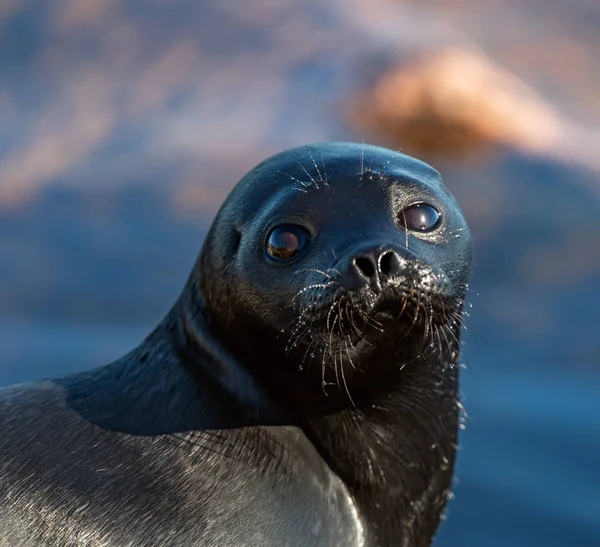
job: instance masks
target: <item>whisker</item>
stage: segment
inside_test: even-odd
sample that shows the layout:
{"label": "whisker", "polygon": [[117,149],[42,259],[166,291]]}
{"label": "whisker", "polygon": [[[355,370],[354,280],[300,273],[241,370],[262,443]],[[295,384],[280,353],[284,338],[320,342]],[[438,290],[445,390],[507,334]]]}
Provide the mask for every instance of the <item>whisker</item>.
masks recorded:
{"label": "whisker", "polygon": [[349,293],[349,297],[354,307],[365,322],[373,328],[383,333],[382,324],[378,322],[373,319],[363,310],[359,304],[355,302],[353,298],[351,293]]}
{"label": "whisker", "polygon": [[314,158],[311,151],[309,149],[309,154],[314,165],[319,178],[319,181],[323,184],[327,184],[326,180],[324,180],[322,175]]}
{"label": "whisker", "polygon": [[[344,366],[343,360],[340,360],[340,365],[343,383],[344,383],[345,390],[352,405],[355,410],[357,410],[357,408],[350,394],[350,392],[345,378],[344,369],[343,364]],[[347,344],[346,345],[346,350],[348,357],[349,360],[351,364],[354,369],[356,368],[353,363],[350,354]]]}
{"label": "whisker", "polygon": [[289,178],[296,183],[301,185],[303,187],[301,188],[296,188],[299,190],[305,192],[303,193],[308,193],[307,189],[311,187],[311,184],[306,181],[303,181],[285,172],[279,171],[276,172],[286,175]]}
{"label": "whisker", "polygon": [[328,179],[326,171],[326,166],[324,158],[323,153],[321,153],[321,157],[322,165],[324,176],[324,180],[325,184],[328,184]]}
{"label": "whisker", "polygon": [[[330,279],[333,279],[333,276],[332,276],[328,273],[318,269],[312,268],[303,268],[293,272],[294,275],[305,272],[315,272],[320,274]],[[331,267],[328,271],[332,269]]]}
{"label": "whisker", "polygon": [[297,161],[298,164],[301,168],[306,174],[310,179],[316,188],[318,189],[320,188],[317,182],[303,165],[300,161]]}
{"label": "whisker", "polygon": [[364,135],[362,136],[361,153],[361,167],[360,174],[361,180],[363,176],[365,171],[364,170]]}

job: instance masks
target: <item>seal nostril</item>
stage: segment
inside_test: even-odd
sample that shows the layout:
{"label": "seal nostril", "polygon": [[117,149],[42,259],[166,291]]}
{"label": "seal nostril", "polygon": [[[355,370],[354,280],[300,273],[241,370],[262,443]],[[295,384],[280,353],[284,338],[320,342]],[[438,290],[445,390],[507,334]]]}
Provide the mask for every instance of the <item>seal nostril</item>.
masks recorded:
{"label": "seal nostril", "polygon": [[385,274],[387,276],[391,276],[398,273],[400,270],[400,261],[398,255],[393,251],[389,251],[381,256],[379,263],[381,273]]}
{"label": "seal nostril", "polygon": [[372,261],[367,258],[363,257],[355,258],[355,264],[359,271],[368,278],[372,278],[376,273],[375,266]]}

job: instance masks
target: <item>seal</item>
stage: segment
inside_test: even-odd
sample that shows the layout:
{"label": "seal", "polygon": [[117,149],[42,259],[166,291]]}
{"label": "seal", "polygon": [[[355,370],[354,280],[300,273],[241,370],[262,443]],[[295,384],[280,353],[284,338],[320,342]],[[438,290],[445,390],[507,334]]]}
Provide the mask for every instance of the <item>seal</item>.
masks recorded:
{"label": "seal", "polygon": [[453,469],[459,412],[458,379],[461,321],[471,262],[471,239],[464,216],[435,169],[418,160],[387,149],[351,143],[327,143],[300,147],[275,155],[255,167],[234,188],[217,215],[182,294],[161,323],[136,349],[109,365],[68,377],[11,387],[0,391],[0,544],[24,546],[104,545],[425,546],[432,541],[448,496]]}

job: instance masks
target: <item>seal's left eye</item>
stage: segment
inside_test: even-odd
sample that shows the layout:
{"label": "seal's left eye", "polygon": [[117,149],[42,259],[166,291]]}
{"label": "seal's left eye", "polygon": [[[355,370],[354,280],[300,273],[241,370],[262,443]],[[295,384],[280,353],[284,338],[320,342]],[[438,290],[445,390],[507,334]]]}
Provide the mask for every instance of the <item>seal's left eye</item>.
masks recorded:
{"label": "seal's left eye", "polygon": [[281,260],[287,260],[295,256],[308,242],[310,238],[309,233],[303,227],[296,225],[282,225],[273,229],[270,233],[267,240],[267,253],[272,257]]}
{"label": "seal's left eye", "polygon": [[418,203],[410,206],[402,211],[399,216],[399,223],[404,229],[422,232],[428,232],[434,230],[440,224],[441,216],[437,209],[430,205],[425,203]]}

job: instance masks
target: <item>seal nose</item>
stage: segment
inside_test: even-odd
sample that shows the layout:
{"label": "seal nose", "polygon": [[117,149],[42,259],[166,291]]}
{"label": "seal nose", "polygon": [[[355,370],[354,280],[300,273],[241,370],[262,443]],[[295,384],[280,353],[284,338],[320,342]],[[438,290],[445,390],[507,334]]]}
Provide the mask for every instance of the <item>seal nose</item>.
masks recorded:
{"label": "seal nose", "polygon": [[401,273],[402,269],[402,260],[396,252],[388,249],[389,250],[373,250],[368,252],[364,252],[357,256],[352,261],[352,266],[359,277],[366,281],[378,281],[382,284],[389,278]]}

